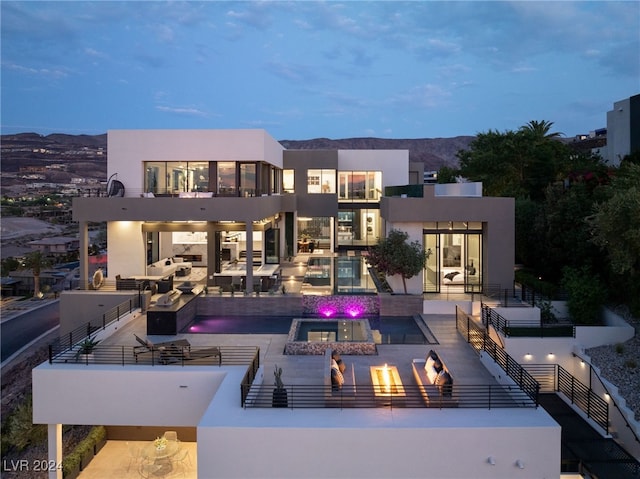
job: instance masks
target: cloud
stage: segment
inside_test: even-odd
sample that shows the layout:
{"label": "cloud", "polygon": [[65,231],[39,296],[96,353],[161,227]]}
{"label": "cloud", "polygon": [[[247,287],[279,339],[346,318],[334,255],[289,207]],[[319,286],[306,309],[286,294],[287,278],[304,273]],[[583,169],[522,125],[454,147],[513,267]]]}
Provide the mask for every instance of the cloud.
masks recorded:
{"label": "cloud", "polygon": [[192,107],[179,107],[159,106],[155,106],[156,110],[164,113],[168,113],[182,116],[203,117],[209,117],[208,113],[200,109]]}
{"label": "cloud", "polygon": [[29,67],[12,63],[7,63],[3,62],[2,67],[18,73],[38,77],[45,77],[51,79],[59,79],[69,77],[69,72],[65,67],[53,68],[43,68],[45,67],[37,68]]}
{"label": "cloud", "polygon": [[432,84],[419,85],[404,92],[398,93],[389,98],[388,103],[392,106],[400,108],[405,108],[409,106],[416,108],[430,109],[439,108],[445,105],[451,96],[450,92],[440,86]]}
{"label": "cloud", "polygon": [[318,77],[317,69],[307,65],[296,64],[292,63],[287,63],[277,60],[272,60],[264,64],[264,68],[270,73],[276,76],[295,83],[301,82],[308,83],[315,81]]}

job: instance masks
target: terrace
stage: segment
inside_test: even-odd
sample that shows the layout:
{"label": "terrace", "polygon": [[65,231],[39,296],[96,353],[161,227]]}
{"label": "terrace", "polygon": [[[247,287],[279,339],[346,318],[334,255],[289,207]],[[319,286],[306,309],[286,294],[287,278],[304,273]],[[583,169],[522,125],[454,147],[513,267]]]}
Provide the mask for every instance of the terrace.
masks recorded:
{"label": "terrace", "polygon": [[[289,396],[288,410],[295,410],[301,425],[311,418],[303,411],[312,407],[314,416],[332,415],[332,411],[350,409],[349,417],[342,417],[345,427],[366,428],[372,425],[370,415],[358,411],[377,409],[384,411],[407,411],[405,420],[419,428],[459,423],[516,424],[550,420],[531,397],[518,388],[506,395],[503,388],[480,363],[474,350],[457,330],[455,315],[428,315],[422,317],[432,334],[430,344],[376,344],[377,355],[342,355],[355,380],[353,390],[346,386],[337,400],[328,403],[323,399],[332,392],[323,383],[326,362],[323,355],[285,355],[288,334],[180,334],[176,336],[152,336],[153,343],[188,341],[192,354],[217,348],[221,355],[206,355],[195,360],[163,361],[160,353],[153,351],[136,362],[133,350],[140,346],[135,335],[145,339],[146,319],[143,314],[134,319],[124,320],[110,336],[104,338],[96,349],[91,360],[74,361],[73,351],[55,354],[50,364],[43,365],[46,370],[83,369],[95,378],[105,374],[111,376],[111,387],[117,389],[132,381],[131,387],[136,389],[137,374],[154,370],[179,378],[189,370],[215,379],[217,388],[202,400],[190,420],[166,408],[175,408],[175,399],[165,402],[158,398],[158,409],[164,409],[165,418],[155,424],[142,413],[138,422],[132,424],[137,432],[128,439],[139,440],[141,432],[146,440],[152,440],[161,429],[186,427],[189,447],[193,467],[183,470],[185,477],[195,477],[198,469],[197,444],[209,428],[248,420],[257,427],[268,427],[272,420],[269,415],[256,415],[256,411],[271,409],[272,372],[276,365],[283,368],[283,380]],[[430,349],[436,350],[446,361],[447,367],[455,378],[457,405],[452,409],[445,403],[426,404],[412,372],[412,360],[423,358]],[[387,396],[381,399],[375,393],[371,370],[386,364],[395,368],[404,393],[401,397]],[[138,471],[125,471],[122,440],[110,440],[95,460],[94,471],[110,462],[122,477],[139,477]],[[449,419],[441,418],[430,426],[423,414],[431,408],[438,410],[447,409]],[[505,407],[511,408],[513,421],[506,419],[496,412]],[[89,467],[80,478],[100,477]],[[486,409],[479,417],[468,413],[478,408]],[[352,392],[356,399],[344,400]],[[119,369],[124,372],[120,375],[112,376]],[[255,372],[257,381],[250,387]],[[283,422],[279,427],[292,427]],[[221,400],[226,406],[221,409]]]}

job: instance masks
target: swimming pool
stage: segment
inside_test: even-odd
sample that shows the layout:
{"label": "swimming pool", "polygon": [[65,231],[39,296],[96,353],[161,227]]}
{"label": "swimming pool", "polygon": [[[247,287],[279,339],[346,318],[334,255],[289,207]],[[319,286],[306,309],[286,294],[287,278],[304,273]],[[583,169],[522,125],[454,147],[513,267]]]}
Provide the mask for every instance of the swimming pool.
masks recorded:
{"label": "swimming pool", "polygon": [[[197,316],[193,322],[180,333],[199,334],[288,334],[294,317],[288,316],[231,316],[220,315],[216,316]],[[427,340],[413,318],[414,317],[372,317],[368,318],[371,329],[380,332],[382,344],[428,344]]]}

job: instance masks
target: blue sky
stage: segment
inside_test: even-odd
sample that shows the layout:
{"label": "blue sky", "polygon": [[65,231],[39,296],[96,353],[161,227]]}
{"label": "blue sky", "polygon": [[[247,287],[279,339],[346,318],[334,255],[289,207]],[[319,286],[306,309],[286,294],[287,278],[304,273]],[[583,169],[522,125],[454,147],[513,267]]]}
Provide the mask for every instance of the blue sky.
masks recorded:
{"label": "blue sky", "polygon": [[410,138],[454,137],[492,130],[514,130],[532,120],[554,121],[554,130],[571,136],[606,126],[606,112],[618,101],[640,92],[640,2],[531,2],[440,2],[358,1],[336,2],[151,2],[1,1],[1,126],[3,134],[32,131],[39,133],[100,134],[110,129],[149,128],[264,128],[278,140],[361,137]]}

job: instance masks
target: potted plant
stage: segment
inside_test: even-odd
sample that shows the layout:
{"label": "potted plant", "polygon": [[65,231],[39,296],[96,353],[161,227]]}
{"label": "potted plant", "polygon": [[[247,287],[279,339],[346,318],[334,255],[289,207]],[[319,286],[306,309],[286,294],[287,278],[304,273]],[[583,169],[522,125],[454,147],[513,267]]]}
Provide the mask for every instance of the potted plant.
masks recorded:
{"label": "potted plant", "polygon": [[91,337],[87,337],[77,345],[78,347],[75,357],[76,361],[83,360],[83,362],[88,362],[93,356],[93,351],[100,341],[95,339]]}
{"label": "potted plant", "polygon": [[275,382],[275,388],[273,391],[272,407],[288,407],[287,391],[285,388],[281,378],[282,374],[282,368],[278,368],[276,363],[274,372]]}

